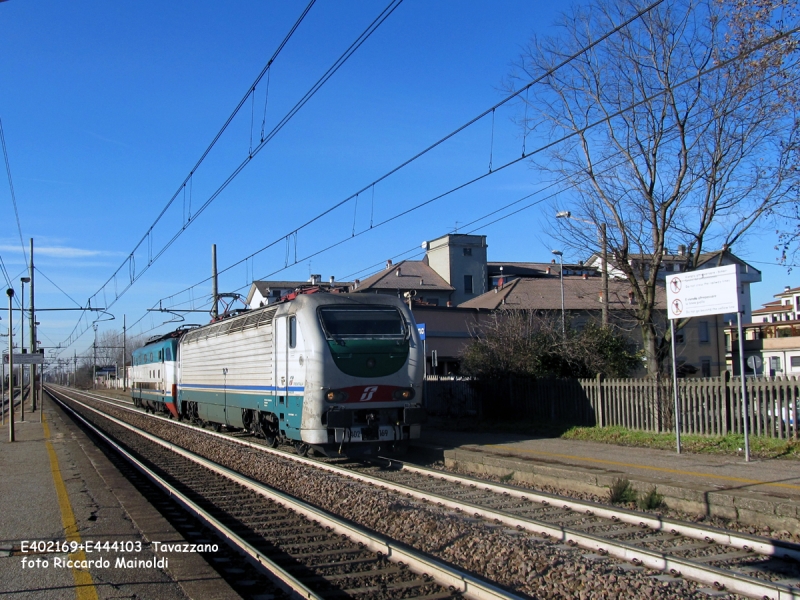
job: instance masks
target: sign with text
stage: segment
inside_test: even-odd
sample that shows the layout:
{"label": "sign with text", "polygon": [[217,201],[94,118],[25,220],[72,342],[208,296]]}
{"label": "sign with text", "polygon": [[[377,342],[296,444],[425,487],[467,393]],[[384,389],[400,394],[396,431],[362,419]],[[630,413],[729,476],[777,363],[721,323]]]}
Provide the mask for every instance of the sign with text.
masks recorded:
{"label": "sign with text", "polygon": [[417,327],[419,335],[421,340],[425,340],[426,338],[426,327],[424,323],[417,323]]}
{"label": "sign with text", "polygon": [[[37,353],[32,354],[24,353],[13,353],[13,362],[15,365],[44,364],[44,355]],[[8,353],[3,353],[3,363],[8,365]]]}
{"label": "sign with text", "polygon": [[666,279],[668,310],[669,319],[675,319],[717,314],[738,313],[739,309],[738,276],[736,264],[726,266],[668,275]]}

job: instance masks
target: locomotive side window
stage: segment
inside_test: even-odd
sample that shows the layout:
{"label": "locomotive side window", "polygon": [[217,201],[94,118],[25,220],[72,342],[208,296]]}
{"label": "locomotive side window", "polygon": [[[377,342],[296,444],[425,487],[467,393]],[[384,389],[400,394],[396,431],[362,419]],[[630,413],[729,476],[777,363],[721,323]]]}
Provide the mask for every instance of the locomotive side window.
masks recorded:
{"label": "locomotive side window", "polygon": [[171,352],[171,348],[166,348],[165,351],[165,360],[167,361],[171,361],[172,359]]}
{"label": "locomotive side window", "polygon": [[296,335],[297,331],[296,322],[296,317],[290,316],[288,324],[288,336],[289,348],[296,348]]}
{"label": "locomotive side window", "polygon": [[320,307],[319,314],[327,338],[404,338],[408,335],[404,319],[398,310],[394,307],[356,308],[332,307]]}

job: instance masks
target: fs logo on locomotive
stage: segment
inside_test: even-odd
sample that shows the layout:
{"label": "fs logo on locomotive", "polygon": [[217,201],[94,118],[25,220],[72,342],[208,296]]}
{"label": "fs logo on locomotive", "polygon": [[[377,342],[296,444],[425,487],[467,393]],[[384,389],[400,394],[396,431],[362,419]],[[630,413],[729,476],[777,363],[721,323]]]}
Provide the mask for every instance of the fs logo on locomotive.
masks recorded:
{"label": "fs logo on locomotive", "polygon": [[364,390],[359,401],[362,402],[370,401],[372,398],[375,392],[377,392],[379,388],[378,386],[368,386],[364,388]]}

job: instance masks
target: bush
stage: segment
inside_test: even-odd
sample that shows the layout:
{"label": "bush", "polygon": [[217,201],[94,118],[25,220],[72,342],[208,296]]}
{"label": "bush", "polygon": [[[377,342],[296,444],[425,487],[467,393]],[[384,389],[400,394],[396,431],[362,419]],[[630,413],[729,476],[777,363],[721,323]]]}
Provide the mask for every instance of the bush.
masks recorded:
{"label": "bush", "polygon": [[628,503],[637,501],[637,497],[636,492],[628,479],[619,478],[614,481],[609,490],[608,501],[613,504],[624,503]]}
{"label": "bush", "polygon": [[629,340],[617,329],[589,324],[579,332],[569,327],[563,336],[560,317],[540,315],[532,311],[500,311],[493,314],[492,320],[479,332],[474,333],[473,340],[462,355],[462,371],[468,375],[484,379],[504,378],[509,376],[528,377],[593,377],[598,374],[613,378],[625,377],[640,365],[640,355]]}
{"label": "bush", "polygon": [[663,504],[663,495],[658,493],[655,485],[647,492],[641,494],[637,500],[638,507],[643,510],[654,510],[660,508]]}

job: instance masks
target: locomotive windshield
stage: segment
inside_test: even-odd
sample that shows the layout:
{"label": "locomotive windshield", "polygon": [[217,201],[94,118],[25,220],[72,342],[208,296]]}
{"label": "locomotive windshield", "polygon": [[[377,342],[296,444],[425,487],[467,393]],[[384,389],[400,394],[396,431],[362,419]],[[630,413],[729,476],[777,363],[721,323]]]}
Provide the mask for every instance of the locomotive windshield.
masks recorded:
{"label": "locomotive windshield", "polygon": [[320,307],[319,312],[325,333],[327,338],[406,338],[407,330],[404,319],[398,310],[393,307],[358,308],[330,307]]}

